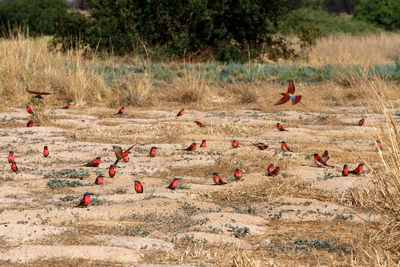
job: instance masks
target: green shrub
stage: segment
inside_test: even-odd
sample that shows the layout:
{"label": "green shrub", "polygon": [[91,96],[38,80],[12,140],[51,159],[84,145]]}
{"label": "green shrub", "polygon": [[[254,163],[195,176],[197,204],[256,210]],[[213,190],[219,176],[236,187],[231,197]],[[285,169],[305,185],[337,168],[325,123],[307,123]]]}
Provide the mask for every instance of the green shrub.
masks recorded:
{"label": "green shrub", "polygon": [[400,0],[384,0],[386,1],[378,0],[365,0],[361,2],[360,6],[357,7],[354,15],[355,19],[367,22],[383,27],[388,30],[400,29]]}

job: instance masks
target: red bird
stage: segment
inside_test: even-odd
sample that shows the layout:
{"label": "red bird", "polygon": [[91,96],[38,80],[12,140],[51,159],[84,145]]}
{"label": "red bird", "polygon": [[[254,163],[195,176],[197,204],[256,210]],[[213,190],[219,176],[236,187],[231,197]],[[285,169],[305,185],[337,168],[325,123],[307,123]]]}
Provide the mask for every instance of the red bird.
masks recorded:
{"label": "red bird", "polygon": [[289,131],[287,130],[279,123],[277,123],[277,129],[280,131]]}
{"label": "red bird", "polygon": [[11,166],[11,170],[15,172],[19,171],[18,170],[18,169],[17,165],[15,161],[13,161]]}
{"label": "red bird", "polygon": [[101,157],[96,157],[96,158],[92,160],[93,161],[87,163],[85,166],[88,167],[98,167],[101,162]]}
{"label": "red bird", "polygon": [[206,147],[206,140],[202,140],[201,145],[200,143],[200,147]]}
{"label": "red bird", "polygon": [[33,120],[29,120],[27,123],[27,127],[32,127],[34,123]]}
{"label": "red bird", "polygon": [[69,103],[64,107],[61,109],[67,109],[67,110],[71,109],[71,104]]}
{"label": "red bird", "polygon": [[272,174],[275,169],[274,164],[271,163],[268,167],[267,171],[269,176],[272,176]]}
{"label": "red bird", "polygon": [[181,109],[176,116],[182,116],[184,113],[184,109]]}
{"label": "red bird", "polygon": [[113,115],[123,115],[125,111],[125,109],[123,105],[116,114]]}
{"label": "red bird", "polygon": [[333,167],[332,168],[335,166],[328,165],[322,158],[319,154],[315,153],[314,156],[314,161],[316,165],[321,166]]}
{"label": "red bird", "polygon": [[8,158],[8,162],[11,163],[14,161],[15,161],[14,155],[14,151],[12,149],[9,153]]}
{"label": "red bird", "polygon": [[36,94],[35,98],[42,99],[43,99],[42,95],[49,95],[52,93],[37,91],[30,91],[28,90],[29,93]]}
{"label": "red bird", "polygon": [[113,164],[111,164],[109,168],[109,175],[112,179],[115,175],[115,165]]}
{"label": "red bird", "polygon": [[291,99],[292,99],[292,105],[299,103],[302,97],[301,95],[297,96],[294,95],[295,89],[294,83],[292,80],[288,80],[289,84],[288,90],[286,93],[282,93],[280,94],[284,96],[274,105],[280,105],[285,103]]}
{"label": "red bird", "polygon": [[234,148],[238,148],[239,144],[237,140],[235,138],[232,142],[232,147]]}
{"label": "red bird", "polygon": [[196,141],[195,143],[194,141],[189,147],[184,150],[189,151],[194,151],[196,149],[197,145]]}
{"label": "red bird", "polygon": [[91,200],[90,198],[90,194],[89,192],[85,192],[82,199],[78,205],[74,207],[86,207],[90,204]]}
{"label": "red bird", "polygon": [[227,183],[225,182],[224,182],[218,173],[213,173],[213,179],[215,184],[218,185],[222,185]]}
{"label": "red bird", "polygon": [[104,178],[102,174],[101,174],[96,178],[95,183],[98,185],[103,184],[104,180]]}
{"label": "red bird", "polygon": [[139,193],[143,193],[143,186],[139,180],[136,180],[134,181],[135,183],[134,187],[136,192]]}
{"label": "red bird", "polygon": [[292,151],[288,146],[288,144],[284,141],[282,141],[281,144],[281,148],[284,152],[291,151]]}
{"label": "red bird", "polygon": [[329,152],[326,150],[325,150],[322,156],[322,160],[326,163],[329,159],[330,157],[329,156]]}
{"label": "red bird", "polygon": [[272,171],[271,176],[277,176],[279,174],[280,168],[279,166],[275,166],[277,167]]}
{"label": "red bird", "polygon": [[344,176],[348,176],[349,175],[349,171],[348,166],[347,164],[344,164],[342,172],[343,177]]}
{"label": "red bird", "polygon": [[26,111],[30,114],[34,114],[34,113],[31,107],[27,106],[26,107]]}
{"label": "red bird", "polygon": [[44,157],[48,157],[49,153],[48,146],[44,146],[44,148],[43,153]]}
{"label": "red bird", "polygon": [[357,175],[361,175],[363,172],[363,168],[364,164],[360,163],[362,164],[359,164],[357,168],[351,171],[350,173]]}
{"label": "red bird", "polygon": [[252,144],[261,150],[266,150],[269,146],[261,142],[257,142],[257,143]]}
{"label": "red bird", "polygon": [[382,147],[381,141],[380,140],[376,140],[376,144],[379,150],[383,150]]}
{"label": "red bird", "polygon": [[238,168],[237,167],[234,174],[234,178],[237,179],[241,179],[242,177],[242,173],[240,169]]}
{"label": "red bird", "polygon": [[182,178],[177,178],[175,177],[171,183],[167,188],[173,190],[175,190],[177,188],[178,184],[181,179]]}
{"label": "red bird", "polygon": [[153,146],[150,151],[149,154],[150,157],[155,157],[156,155],[156,154],[158,147],[155,147]]}
{"label": "red bird", "polygon": [[202,122],[198,121],[193,121],[200,127],[205,127],[205,126]]}
{"label": "red bird", "polygon": [[365,119],[363,118],[361,118],[358,123],[358,126],[363,126],[365,122]]}
{"label": "red bird", "polygon": [[124,161],[125,162],[129,162],[129,153],[131,153],[130,150],[137,144],[135,144],[133,145],[124,151],[122,149],[120,146],[113,146],[113,150],[117,159],[114,163],[114,165],[118,165],[117,164],[122,158]]}

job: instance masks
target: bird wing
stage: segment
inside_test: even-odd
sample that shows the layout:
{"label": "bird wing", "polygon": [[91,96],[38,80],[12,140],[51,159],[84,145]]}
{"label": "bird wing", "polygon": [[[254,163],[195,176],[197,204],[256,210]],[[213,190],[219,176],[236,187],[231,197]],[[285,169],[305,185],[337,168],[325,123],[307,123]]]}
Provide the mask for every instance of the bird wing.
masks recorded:
{"label": "bird wing", "polygon": [[290,80],[288,81],[289,83],[288,91],[286,91],[290,94],[294,94],[295,90],[295,88],[293,80]]}
{"label": "bird wing", "polygon": [[299,103],[302,97],[303,96],[299,95],[297,97],[296,95],[294,99],[292,99],[292,104],[294,105],[298,103]]}
{"label": "bird wing", "polygon": [[40,93],[36,91],[32,91],[28,90],[29,93],[35,94],[39,94]]}
{"label": "bird wing", "polygon": [[286,96],[284,96],[274,105],[280,105],[286,103],[288,100],[289,102],[290,97],[285,95]]}
{"label": "bird wing", "polygon": [[126,148],[125,152],[132,149],[133,147],[137,145],[138,144],[135,144],[133,145],[127,149]]}
{"label": "bird wing", "polygon": [[116,157],[119,158],[123,158],[123,152],[121,147],[119,146],[113,146],[113,149]]}

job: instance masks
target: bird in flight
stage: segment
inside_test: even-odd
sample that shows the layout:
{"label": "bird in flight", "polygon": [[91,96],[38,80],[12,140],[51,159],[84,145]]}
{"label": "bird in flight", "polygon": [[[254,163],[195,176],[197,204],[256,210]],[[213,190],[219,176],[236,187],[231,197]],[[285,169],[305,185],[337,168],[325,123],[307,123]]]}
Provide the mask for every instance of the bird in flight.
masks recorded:
{"label": "bird in flight", "polygon": [[298,103],[302,104],[300,101],[302,97],[301,95],[296,96],[294,95],[295,89],[294,83],[292,80],[288,80],[289,84],[288,90],[286,93],[282,93],[280,94],[284,96],[274,105],[280,105],[285,103],[291,99],[292,99],[292,104],[294,105]]}
{"label": "bird in flight", "polygon": [[[130,151],[136,144],[133,145],[124,151],[122,149],[120,146],[113,146],[113,150],[117,159],[115,163],[114,161],[114,165],[117,165],[120,160],[125,158],[129,155]],[[130,159],[123,160],[127,162],[130,161],[128,160]]]}
{"label": "bird in flight", "polygon": [[29,93],[36,94],[35,98],[42,99],[43,99],[42,95],[49,95],[52,93],[37,91],[32,91],[28,90]]}

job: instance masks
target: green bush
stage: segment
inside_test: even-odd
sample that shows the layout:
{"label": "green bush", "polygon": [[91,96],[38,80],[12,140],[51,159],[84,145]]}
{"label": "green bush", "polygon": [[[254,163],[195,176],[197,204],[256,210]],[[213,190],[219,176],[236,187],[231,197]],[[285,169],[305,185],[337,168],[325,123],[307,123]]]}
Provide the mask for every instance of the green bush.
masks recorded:
{"label": "green bush", "polygon": [[55,18],[66,14],[69,7],[66,0],[12,0],[0,4],[0,22],[3,36],[6,36],[11,33],[9,31],[15,27],[22,27],[24,30],[29,28],[29,34],[33,36],[42,35],[50,35],[55,33],[55,27],[54,22]]}
{"label": "green bush", "polygon": [[400,29],[400,0],[384,0],[386,1],[378,0],[363,0],[361,5],[357,7],[354,15],[355,19],[367,22],[383,27],[388,30]]}
{"label": "green bush", "polygon": [[[259,58],[265,54],[274,59],[294,56],[294,50],[290,48],[287,39],[274,37],[278,30],[279,21],[283,20],[292,12],[302,6],[303,1],[293,0],[274,0],[270,1],[256,0],[229,0],[223,1],[191,0],[89,0],[88,18],[78,15],[60,16],[56,24],[57,30],[53,41],[53,45],[61,44],[62,48],[74,48],[78,46],[70,40],[79,40],[93,49],[114,53],[120,55],[136,52],[142,52],[164,58],[197,56],[207,58],[216,58],[222,61],[245,61],[249,58]],[[294,28],[294,34],[299,35],[304,47],[312,44],[317,35],[313,26],[303,23],[302,27]]]}

